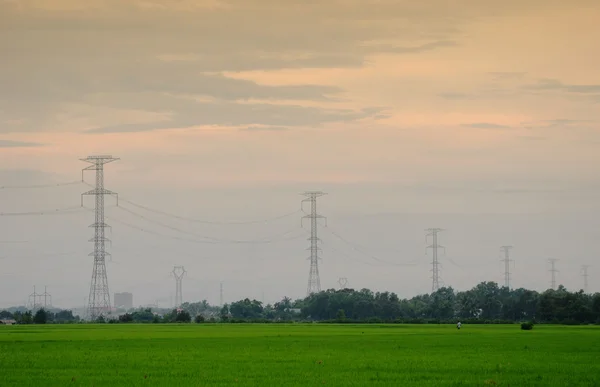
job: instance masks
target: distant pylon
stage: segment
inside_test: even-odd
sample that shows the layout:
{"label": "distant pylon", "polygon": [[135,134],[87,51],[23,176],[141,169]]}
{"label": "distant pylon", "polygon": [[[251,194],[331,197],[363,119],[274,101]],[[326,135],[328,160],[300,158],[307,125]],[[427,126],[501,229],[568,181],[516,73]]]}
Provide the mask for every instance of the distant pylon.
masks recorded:
{"label": "distant pylon", "polygon": [[175,266],[172,272],[176,280],[176,284],[175,307],[179,308],[183,302],[182,299],[182,282],[183,278],[186,273],[185,268],[182,266]]}
{"label": "distant pylon", "polygon": [[313,293],[317,293],[321,291],[319,272],[318,266],[319,254],[321,250],[319,247],[319,240],[317,230],[318,219],[326,217],[317,214],[317,198],[326,194],[320,191],[309,191],[301,194],[308,197],[301,202],[310,202],[311,206],[311,210],[310,214],[303,217],[302,220],[306,219],[310,219],[311,223],[311,235],[309,239],[310,243],[310,269],[307,290],[307,296]]}
{"label": "distant pylon", "polygon": [[220,285],[220,305],[222,308],[224,304],[223,293],[223,282],[221,282]]}
{"label": "distant pylon", "polygon": [[347,278],[341,277],[343,278],[339,278],[338,283],[340,286],[340,290],[346,289],[347,287],[348,282]]}
{"label": "distant pylon", "polygon": [[47,310],[50,305],[51,307],[52,303],[52,297],[47,291],[47,287],[45,287],[45,292],[39,297],[43,297],[44,301],[44,309]]}
{"label": "distant pylon", "polygon": [[582,274],[584,281],[584,285],[583,289],[584,293],[588,293],[589,292],[588,281],[588,268],[591,266],[587,265],[582,265]]}
{"label": "distant pylon", "polygon": [[436,291],[440,288],[439,267],[440,266],[438,258],[438,248],[446,248],[443,246],[438,244],[438,233],[445,230],[439,228],[431,228],[424,230],[428,232],[426,236],[426,242],[428,241],[427,237],[432,236],[432,244],[428,245],[427,248],[431,248],[433,256],[432,259],[432,292]]}
{"label": "distant pylon", "polygon": [[552,258],[547,260],[549,261],[551,265],[551,269],[549,270],[551,273],[551,289],[556,290],[556,273],[559,271],[555,269],[555,263],[559,260],[557,259]]}
{"label": "distant pylon", "polygon": [[38,300],[40,297],[40,293],[39,295],[36,291],[36,287],[34,285],[34,291],[33,293],[29,295],[29,304],[31,307],[32,311],[35,311],[41,307],[40,302],[39,304]]}
{"label": "distant pylon", "polygon": [[82,207],[83,205],[83,196],[90,195],[95,196],[95,222],[89,227],[94,227],[94,237],[89,241],[94,242],[94,251],[88,255],[94,257],[94,263],[89,295],[88,302],[89,302],[87,314],[89,319],[94,320],[105,313],[110,314],[111,309],[110,296],[106,269],[105,258],[110,255],[105,249],[105,242],[109,240],[105,236],[105,228],[110,227],[105,223],[104,208],[104,195],[117,195],[117,194],[104,188],[104,164],[120,160],[111,156],[91,156],[80,160],[92,164],[82,170],[82,181],[83,179],[83,172],[91,170],[96,171],[96,181],[95,188],[82,194]]}
{"label": "distant pylon", "polygon": [[504,258],[501,260],[504,262],[505,270],[504,277],[505,281],[505,285],[504,286],[509,289],[510,289],[510,262],[512,261],[510,258],[510,250],[514,247],[510,246],[501,246],[500,248],[504,253]]}

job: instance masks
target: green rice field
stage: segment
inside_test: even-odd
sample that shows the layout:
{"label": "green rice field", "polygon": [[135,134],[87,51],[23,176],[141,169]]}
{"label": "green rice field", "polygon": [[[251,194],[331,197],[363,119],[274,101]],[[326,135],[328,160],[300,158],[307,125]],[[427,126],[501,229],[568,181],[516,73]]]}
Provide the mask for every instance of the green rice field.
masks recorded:
{"label": "green rice field", "polygon": [[453,325],[357,325],[277,324],[253,325],[221,324],[152,325],[100,324],[92,325],[0,326],[0,386],[264,386],[520,386],[600,386],[600,327],[537,326],[531,331],[521,331],[519,325],[466,325],[459,331]]}

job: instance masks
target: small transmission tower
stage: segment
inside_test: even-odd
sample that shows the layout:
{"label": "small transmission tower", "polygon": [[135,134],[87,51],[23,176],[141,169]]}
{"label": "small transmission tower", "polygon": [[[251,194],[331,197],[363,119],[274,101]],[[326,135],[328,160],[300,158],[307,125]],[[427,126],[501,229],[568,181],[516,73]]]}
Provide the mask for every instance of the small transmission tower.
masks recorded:
{"label": "small transmission tower", "polygon": [[582,276],[584,280],[584,284],[583,289],[584,293],[588,293],[589,292],[588,281],[588,268],[591,266],[587,265],[582,265],[581,269],[582,271]]}
{"label": "small transmission tower", "polygon": [[220,285],[220,307],[223,307],[224,303],[223,292],[223,282],[221,282]]}
{"label": "small transmission tower", "polygon": [[175,266],[172,272],[172,273],[176,280],[176,284],[175,307],[179,308],[183,302],[182,299],[182,282],[184,275],[185,277],[186,272],[185,268],[182,266]]}
{"label": "small transmission tower", "polygon": [[339,278],[338,283],[340,287],[340,290],[346,289],[347,287],[348,282],[347,278],[341,277],[343,278]]}
{"label": "small transmission tower", "polygon": [[310,202],[312,211],[301,219],[310,219],[311,223],[311,235],[309,239],[310,243],[310,269],[307,290],[307,296],[313,293],[317,293],[321,291],[319,272],[318,268],[319,252],[321,250],[319,247],[319,240],[317,230],[318,219],[326,217],[317,214],[317,198],[327,194],[320,191],[309,191],[302,194],[302,195],[308,197],[301,202]]}
{"label": "small transmission tower", "polygon": [[33,293],[29,295],[29,303],[31,306],[32,311],[37,311],[40,307],[41,309],[41,303],[37,301],[39,300],[41,296],[40,294],[36,292],[36,288],[34,285],[34,291]]}
{"label": "small transmission tower", "polygon": [[505,287],[509,289],[510,289],[510,262],[512,261],[510,258],[510,250],[514,247],[510,246],[501,246],[500,248],[504,253],[504,258],[501,260],[504,262],[505,270],[504,278],[505,280]]}
{"label": "small transmission tower", "polygon": [[427,237],[432,236],[432,243],[426,247],[432,249],[432,292],[437,291],[440,287],[439,271],[438,248],[446,248],[443,246],[438,244],[438,233],[445,230],[438,228],[431,228],[424,230],[429,233],[426,236],[426,244],[428,241]]}
{"label": "small transmission tower", "polygon": [[549,261],[551,265],[551,269],[549,270],[551,273],[551,289],[556,290],[556,273],[559,271],[555,269],[555,263],[559,260],[557,259],[552,258],[547,260]]}
{"label": "small transmission tower", "polygon": [[52,296],[47,291],[47,287],[45,287],[45,291],[41,296],[40,294],[40,298],[43,297],[44,301],[44,309],[47,310],[48,310],[48,306],[52,306]]}
{"label": "small transmission tower", "polygon": [[104,165],[120,159],[105,155],[98,156],[91,156],[80,160],[92,164],[82,170],[82,182],[83,180],[83,172],[92,170],[96,172],[95,180],[96,180],[95,188],[82,194],[82,207],[83,205],[83,197],[87,195],[91,195],[95,196],[95,222],[89,227],[94,227],[94,237],[89,241],[94,243],[94,251],[88,255],[94,257],[94,263],[88,303],[87,315],[93,321],[104,313],[110,313],[111,309],[110,298],[106,268],[105,258],[110,255],[105,248],[105,242],[109,240],[105,236],[105,229],[109,226],[105,223],[104,208],[104,195],[111,195],[117,196],[117,206],[118,204],[118,198],[117,194],[104,188]]}

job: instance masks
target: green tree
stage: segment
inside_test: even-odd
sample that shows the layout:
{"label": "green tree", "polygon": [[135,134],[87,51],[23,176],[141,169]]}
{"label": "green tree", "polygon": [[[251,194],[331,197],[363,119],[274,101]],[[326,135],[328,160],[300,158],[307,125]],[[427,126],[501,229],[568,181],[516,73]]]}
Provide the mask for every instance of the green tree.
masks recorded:
{"label": "green tree", "polygon": [[339,309],[337,312],[336,316],[336,320],[340,322],[344,322],[346,319],[346,315],[343,309]]}
{"label": "green tree", "polygon": [[41,308],[35,314],[33,318],[33,322],[36,324],[46,324],[48,320],[48,313],[45,309]]}
{"label": "green tree", "polygon": [[14,315],[8,311],[4,310],[0,311],[0,319],[13,319],[14,317]]}

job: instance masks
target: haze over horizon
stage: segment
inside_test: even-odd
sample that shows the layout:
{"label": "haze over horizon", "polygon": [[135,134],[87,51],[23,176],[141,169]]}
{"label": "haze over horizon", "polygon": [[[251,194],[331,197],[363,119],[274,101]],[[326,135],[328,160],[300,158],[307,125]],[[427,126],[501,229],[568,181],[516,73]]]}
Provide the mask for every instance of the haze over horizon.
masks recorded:
{"label": "haze over horizon", "polygon": [[[431,291],[430,256],[425,256],[425,228],[441,227],[443,283],[464,291],[482,281],[504,282],[498,247],[513,244],[513,286],[544,290],[550,286],[547,258],[557,258],[558,281],[570,289],[582,288],[581,265],[590,264],[590,291],[599,292],[600,181],[597,170],[600,165],[600,54],[596,40],[600,33],[600,3],[596,0],[503,2],[462,0],[456,2],[360,1],[178,0],[91,0],[83,3],[70,0],[0,0],[0,188],[0,233],[0,308],[24,303],[34,288],[47,285],[56,306],[80,306],[88,294],[92,267],[92,212],[84,210],[52,215],[5,215],[80,206],[80,194],[90,186],[78,183],[88,154],[109,154],[122,159],[106,166],[106,188],[120,193],[120,208],[107,196],[107,221],[112,227],[108,276],[110,293],[132,291],[136,305],[156,302],[167,307],[176,285],[169,273],[175,265],[184,265],[189,275],[183,282],[183,300],[219,303],[219,283],[224,282],[226,303],[247,297],[274,302],[284,297],[304,297],[309,271],[307,232],[300,227],[300,192],[319,189],[329,194],[319,199],[319,212],[328,218],[328,227],[322,227],[321,288],[337,287],[338,278],[347,277],[351,288],[394,291],[402,298]],[[137,205],[211,223],[192,222],[148,211]],[[265,223],[222,224],[218,222],[259,220],[288,215]],[[73,185],[18,189],[14,187],[67,182]],[[269,243],[238,243],[256,239],[273,240]]]}

